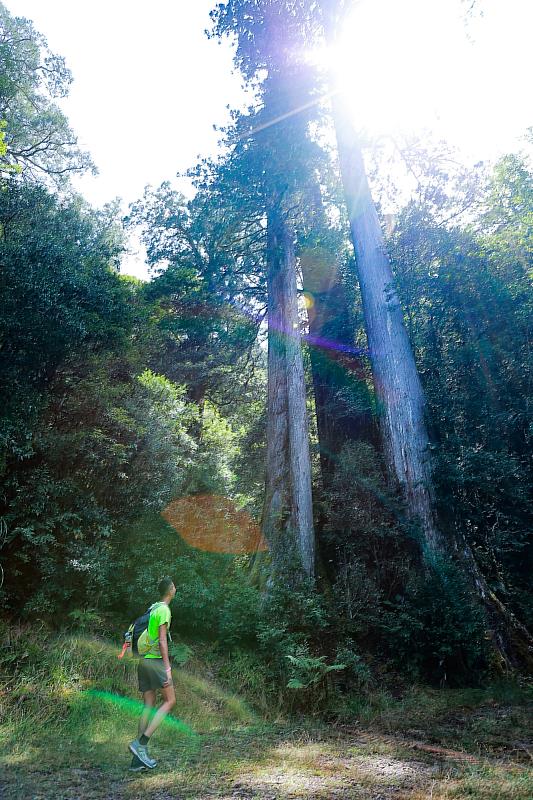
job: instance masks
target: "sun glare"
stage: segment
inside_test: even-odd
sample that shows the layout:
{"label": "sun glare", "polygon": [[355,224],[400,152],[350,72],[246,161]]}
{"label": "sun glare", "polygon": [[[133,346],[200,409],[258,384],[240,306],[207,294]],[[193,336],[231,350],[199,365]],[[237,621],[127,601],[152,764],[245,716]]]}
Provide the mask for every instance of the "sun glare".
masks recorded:
{"label": "sun glare", "polygon": [[442,3],[430,3],[419,0],[405,0],[399,3],[394,0],[361,0],[347,20],[334,52],[329,54],[330,64],[338,89],[351,110],[356,124],[375,134],[425,126],[439,116],[439,110],[453,91],[458,79],[458,53],[467,42],[466,32],[459,30],[453,17]]}
{"label": "sun glare", "polygon": [[374,136],[405,132],[429,130],[465,149],[502,146],[509,137],[510,126],[517,137],[532,123],[525,118],[523,98],[523,76],[529,73],[525,26],[515,22],[526,18],[518,0],[508,0],[508,4],[493,0],[487,2],[485,15],[465,20],[464,4],[456,0],[360,0],[346,20],[334,51],[320,59],[328,62],[335,84],[351,111],[356,127]]}

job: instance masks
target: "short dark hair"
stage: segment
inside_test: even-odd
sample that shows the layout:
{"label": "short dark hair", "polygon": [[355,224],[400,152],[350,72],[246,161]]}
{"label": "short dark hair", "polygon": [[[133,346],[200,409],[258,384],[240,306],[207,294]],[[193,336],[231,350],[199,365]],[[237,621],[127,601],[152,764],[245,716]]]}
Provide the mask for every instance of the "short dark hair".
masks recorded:
{"label": "short dark hair", "polygon": [[159,581],[158,588],[158,593],[161,598],[165,596],[169,592],[170,588],[174,583],[173,579],[169,576],[165,576]]}

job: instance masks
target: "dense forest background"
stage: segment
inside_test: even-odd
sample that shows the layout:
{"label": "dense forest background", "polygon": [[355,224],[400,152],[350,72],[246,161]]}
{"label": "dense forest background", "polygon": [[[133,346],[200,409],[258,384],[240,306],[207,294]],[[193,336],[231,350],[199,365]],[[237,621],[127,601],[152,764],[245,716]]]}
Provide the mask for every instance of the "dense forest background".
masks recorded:
{"label": "dense forest background", "polygon": [[[372,195],[365,180],[357,138],[327,96],[327,74],[290,57],[302,42],[333,34],[343,3],[246,1],[221,4],[213,11],[211,35],[236,38],[236,63],[256,100],[221,133],[221,155],[190,166],[196,194],[189,200],[168,183],[148,188],[123,220],[117,206],[93,209],[72,190],[69,177],[92,166],[55,102],[69,90],[70,72],[28,20],[14,18],[0,2],[0,247],[1,284],[0,523],[1,604],[3,617],[120,634],[122,624],[143,611],[161,575],[173,575],[177,589],[172,626],[185,642],[206,642],[262,665],[264,680],[277,690],[311,690],[332,680],[338,691],[361,690],[381,680],[471,685],[530,663],[532,540],[530,489],[533,176],[524,137],[524,153],[511,153],[495,163],[464,167],[442,142],[397,141],[394,152],[365,151]],[[152,278],[146,283],[119,273],[127,230],[142,235]],[[365,271],[368,241],[392,276],[383,280],[373,317],[372,269]],[[406,202],[391,187],[391,175],[410,175]],[[381,312],[389,319],[390,342],[374,327]]]}

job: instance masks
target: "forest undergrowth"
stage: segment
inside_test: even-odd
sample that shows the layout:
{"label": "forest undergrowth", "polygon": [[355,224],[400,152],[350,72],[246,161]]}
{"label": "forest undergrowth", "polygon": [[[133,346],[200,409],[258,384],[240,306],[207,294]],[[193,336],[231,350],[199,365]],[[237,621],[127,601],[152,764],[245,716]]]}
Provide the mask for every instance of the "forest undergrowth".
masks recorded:
{"label": "forest undergrowth", "polygon": [[174,671],[177,708],[155,737],[152,748],[160,764],[152,774],[129,774],[128,743],[134,735],[141,706],[136,689],[136,660],[118,661],[118,643],[86,633],[43,634],[43,630],[21,627],[4,631],[0,685],[0,790],[3,798],[153,798],[308,798],[476,798],[480,800],[526,800],[532,793],[531,691],[510,680],[474,689],[438,689],[414,685],[399,694],[383,688],[343,695],[334,690],[320,709],[313,708],[313,694],[308,695],[309,708],[290,714],[282,710],[287,704],[241,688],[253,686],[253,657],[239,659],[241,672],[229,676],[215,645],[187,644],[188,661]]}

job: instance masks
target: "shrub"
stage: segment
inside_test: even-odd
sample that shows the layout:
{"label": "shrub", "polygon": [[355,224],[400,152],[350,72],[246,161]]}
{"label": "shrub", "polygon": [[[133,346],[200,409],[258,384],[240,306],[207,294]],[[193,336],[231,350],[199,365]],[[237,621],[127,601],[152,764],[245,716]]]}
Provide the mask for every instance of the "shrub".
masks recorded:
{"label": "shrub", "polygon": [[429,578],[419,577],[411,582],[403,595],[388,603],[388,613],[382,617],[383,649],[385,654],[398,669],[416,679],[420,678],[434,683],[458,685],[479,681],[483,676],[487,666],[487,656],[482,609],[476,605],[462,576],[453,564],[441,561],[434,564],[434,568]]}

